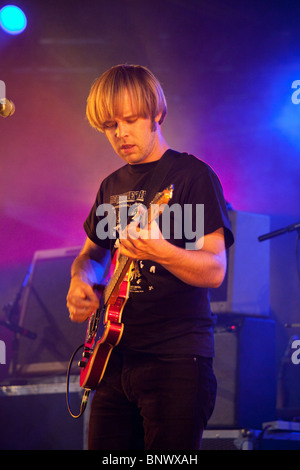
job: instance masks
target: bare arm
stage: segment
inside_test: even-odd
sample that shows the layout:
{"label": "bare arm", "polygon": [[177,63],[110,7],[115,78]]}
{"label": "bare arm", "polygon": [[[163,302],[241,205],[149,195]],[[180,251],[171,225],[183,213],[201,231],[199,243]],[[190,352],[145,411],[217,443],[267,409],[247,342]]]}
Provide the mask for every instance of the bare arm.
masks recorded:
{"label": "bare arm", "polygon": [[77,322],[83,322],[99,307],[99,300],[97,295],[94,291],[92,286],[95,284],[99,284],[106,274],[110,263],[110,252],[100,247],[87,238],[87,239],[82,250],[78,256],[74,261],[71,270],[71,282],[67,297],[67,306],[69,310],[71,320]]}
{"label": "bare arm", "polygon": [[173,274],[188,284],[200,287],[206,287],[215,288],[220,286],[224,278],[226,270],[226,256],[223,229],[221,228],[216,231],[203,237],[203,247],[198,250],[187,250],[180,248],[174,247],[174,245],[168,246],[168,248],[162,255],[161,264]]}
{"label": "bare arm", "polygon": [[223,227],[210,234],[206,235],[200,240],[198,244],[201,249],[193,250],[187,250],[174,246],[164,239],[157,226],[157,237],[150,239],[145,232],[145,230],[141,230],[141,236],[137,238],[130,237],[130,227],[125,238],[121,239],[120,252],[125,255],[134,259],[150,259],[160,264],[170,272],[184,282],[188,284],[200,287],[218,287],[222,282],[224,278],[226,270],[226,259]]}

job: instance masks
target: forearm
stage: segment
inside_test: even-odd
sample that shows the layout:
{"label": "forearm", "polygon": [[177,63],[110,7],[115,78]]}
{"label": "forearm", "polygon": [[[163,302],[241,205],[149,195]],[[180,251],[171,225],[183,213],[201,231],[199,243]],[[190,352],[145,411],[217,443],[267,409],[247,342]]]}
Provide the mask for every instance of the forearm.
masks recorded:
{"label": "forearm", "polygon": [[210,287],[214,288],[219,286],[222,282],[224,278],[226,267],[226,262],[222,253],[220,254],[213,253],[202,249],[189,251],[175,246],[168,243],[165,247],[156,258],[156,261],[175,276],[187,284],[199,287]]}
{"label": "forearm", "polygon": [[105,267],[105,262],[98,261],[91,259],[89,255],[85,254],[80,254],[74,261],[71,268],[71,278],[79,277],[83,281],[90,285],[99,284],[104,277],[105,271],[106,265]]}
{"label": "forearm", "polygon": [[74,261],[71,268],[71,275],[72,279],[77,277],[85,282],[90,285],[99,284],[105,277],[107,273],[110,263],[110,251],[100,247],[95,244],[87,238],[85,243],[79,255]]}
{"label": "forearm", "polygon": [[197,242],[199,249],[193,250],[188,250],[175,246],[161,236],[161,232],[159,232],[157,237],[153,239],[142,236],[135,239],[129,236],[130,231],[127,237],[120,240],[120,245],[121,253],[133,259],[149,259],[158,263],[178,278],[184,282],[191,285],[201,287],[218,287],[222,282],[224,278],[226,269],[226,259],[223,228],[220,228],[214,232],[205,236]]}

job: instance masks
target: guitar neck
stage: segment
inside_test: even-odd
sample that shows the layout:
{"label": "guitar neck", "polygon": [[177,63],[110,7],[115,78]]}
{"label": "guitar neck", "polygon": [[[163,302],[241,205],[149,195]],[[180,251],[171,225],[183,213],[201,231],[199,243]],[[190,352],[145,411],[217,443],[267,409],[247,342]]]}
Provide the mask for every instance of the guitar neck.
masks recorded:
{"label": "guitar neck", "polygon": [[118,263],[117,267],[112,276],[109,283],[104,290],[103,296],[104,300],[104,305],[107,305],[112,295],[113,295],[118,291],[123,279],[127,272],[132,261],[131,259],[123,255],[119,255],[118,259]]}
{"label": "guitar neck", "polygon": [[[104,305],[107,305],[112,296],[118,293],[119,288],[129,268],[132,261],[131,259],[123,255],[118,255],[118,262],[117,267],[112,276],[109,283],[104,290]],[[149,210],[144,214],[142,216],[139,225],[143,227],[149,223],[149,219],[148,219],[150,211]]]}

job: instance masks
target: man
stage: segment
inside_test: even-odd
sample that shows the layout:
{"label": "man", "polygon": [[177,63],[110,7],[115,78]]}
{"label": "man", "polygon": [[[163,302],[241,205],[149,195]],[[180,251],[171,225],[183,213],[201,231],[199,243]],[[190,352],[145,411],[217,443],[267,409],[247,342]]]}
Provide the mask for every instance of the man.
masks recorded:
{"label": "man", "polygon": [[[112,204],[116,214],[116,229],[120,254],[133,260],[130,282],[130,292],[122,316],[124,331],[119,344],[114,348],[103,378],[96,389],[92,403],[89,430],[89,448],[115,450],[143,448],[149,450],[199,449],[203,430],[214,408],[216,389],[216,382],[212,367],[213,347],[213,319],[209,304],[208,288],[216,288],[222,283],[226,269],[226,250],[233,242],[221,186],[217,177],[210,167],[193,156],[172,151],[164,139],[161,128],[167,112],[165,97],[158,81],[146,67],[121,65],[110,68],[92,85],[87,104],[87,116],[91,125],[105,134],[113,149],[126,164],[102,181],[94,204],[84,224],[87,238],[81,253],[73,263],[67,303],[72,321],[83,322],[99,307],[99,300],[93,286],[100,283],[106,274],[115,245],[114,237],[103,230],[104,204]],[[138,218],[122,226],[120,214],[125,202],[126,209],[138,207],[137,213],[143,214],[144,203],[150,195],[149,180],[153,187],[161,177],[158,192],[173,184],[174,188],[170,205],[168,230],[162,228],[162,216],[145,226],[138,226]],[[198,230],[201,225],[197,209],[204,206],[204,230]]]}

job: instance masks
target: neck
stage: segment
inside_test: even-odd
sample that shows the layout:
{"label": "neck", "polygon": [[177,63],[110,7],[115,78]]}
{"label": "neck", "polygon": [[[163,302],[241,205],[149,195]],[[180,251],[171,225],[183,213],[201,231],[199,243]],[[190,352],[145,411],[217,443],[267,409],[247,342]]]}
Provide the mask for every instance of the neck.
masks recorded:
{"label": "neck", "polygon": [[150,161],[155,161],[160,159],[164,153],[168,150],[169,147],[161,131],[161,127],[157,123],[156,135],[155,144],[152,151],[153,156]]}
{"label": "neck", "polygon": [[157,146],[156,153],[160,156],[156,159],[160,159],[164,153],[168,150],[169,147],[166,141],[161,133],[159,133]]}

